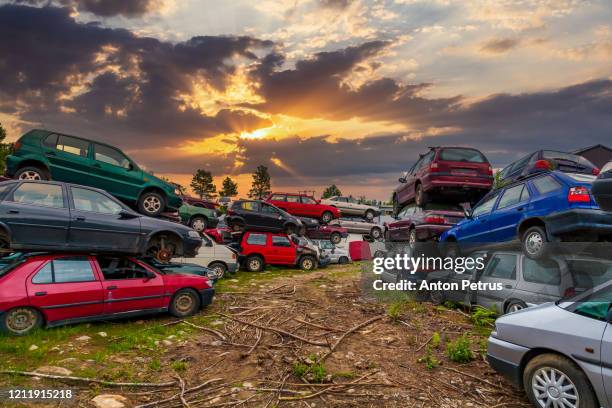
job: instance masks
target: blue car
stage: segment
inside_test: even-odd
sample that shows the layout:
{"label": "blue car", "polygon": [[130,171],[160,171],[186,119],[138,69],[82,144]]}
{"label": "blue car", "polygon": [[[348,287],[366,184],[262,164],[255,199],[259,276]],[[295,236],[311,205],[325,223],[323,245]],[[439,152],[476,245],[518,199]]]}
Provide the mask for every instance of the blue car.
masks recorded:
{"label": "blue car", "polygon": [[541,259],[548,250],[547,242],[563,241],[586,242],[612,240],[612,215],[600,209],[590,193],[591,184],[595,177],[588,175],[551,171],[531,175],[489,193],[470,211],[466,211],[466,218],[444,233],[439,239],[448,252],[451,248],[464,247],[479,247],[516,241],[520,243],[526,256],[533,259]]}

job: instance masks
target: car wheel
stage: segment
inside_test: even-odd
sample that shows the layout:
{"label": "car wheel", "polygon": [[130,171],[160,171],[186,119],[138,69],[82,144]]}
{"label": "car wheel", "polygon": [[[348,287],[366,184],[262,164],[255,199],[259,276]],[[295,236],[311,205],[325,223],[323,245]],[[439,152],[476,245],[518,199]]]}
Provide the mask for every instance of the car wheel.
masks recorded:
{"label": "car wheel", "polygon": [[301,257],[299,261],[299,266],[302,270],[311,271],[309,270],[314,270],[316,267],[317,263],[315,258],[309,255],[304,255],[306,256]]}
{"label": "car wheel", "polygon": [[337,232],[333,232],[330,236],[330,242],[331,242],[336,245],[337,244],[338,244],[341,242],[342,238],[341,234]]}
{"label": "car wheel", "polygon": [[230,226],[233,232],[243,232],[245,229],[245,225],[240,222],[234,222],[236,223],[232,223]]}
{"label": "car wheel", "polygon": [[600,407],[590,383],[583,371],[571,361],[564,357],[553,354],[541,354],[529,361],[523,373],[523,384],[528,397],[532,404],[537,407],[569,407],[592,408]]}
{"label": "car wheel", "polygon": [[260,256],[254,255],[252,255],[246,258],[245,264],[248,271],[253,272],[259,272],[263,270],[264,264],[263,260]]}
{"label": "car wheel", "polygon": [[170,314],[176,317],[184,317],[189,316],[195,314],[199,310],[200,306],[200,299],[198,295],[194,290],[190,289],[181,289],[174,295],[170,303],[169,310]]}
{"label": "car wheel", "polygon": [[436,289],[434,290],[430,290],[429,293],[429,298],[430,302],[434,305],[441,305],[443,304],[445,300],[445,296],[443,292],[440,290]]}
{"label": "car wheel", "polygon": [[370,232],[371,237],[375,239],[376,240],[380,239],[382,236],[382,230],[378,227],[373,227]]}
{"label": "car wheel", "polygon": [[506,307],[505,312],[506,314],[511,313],[527,308],[527,306],[524,301],[516,300],[512,300]]}
{"label": "car wheel", "polygon": [[43,317],[37,310],[27,307],[17,307],[10,310],[3,315],[0,321],[0,330],[5,333],[12,335],[20,336],[25,335],[42,326],[43,322]]}
{"label": "car wheel", "polygon": [[153,217],[157,216],[163,212],[165,208],[165,200],[163,196],[159,193],[154,191],[150,191],[145,193],[141,195],[138,201],[138,209],[140,213],[149,216]]}
{"label": "car wheel", "polygon": [[376,250],[373,256],[373,258],[384,258],[386,256],[386,252],[381,250]]}
{"label": "car wheel", "polygon": [[214,271],[217,277],[217,279],[220,279],[224,277],[227,271],[227,269],[226,265],[220,262],[214,262],[209,265],[210,269]]}
{"label": "car wheel", "polygon": [[205,217],[199,216],[194,216],[190,221],[189,226],[196,231],[200,233],[202,233],[207,227],[207,220]]}
{"label": "car wheel", "polygon": [[333,216],[332,212],[328,211],[325,211],[322,215],[320,220],[321,220],[322,223],[326,224],[332,221],[333,220]]}
{"label": "car wheel", "polygon": [[50,176],[47,170],[38,167],[32,166],[28,166],[20,169],[15,173],[14,178],[21,180],[50,180]]}
{"label": "car wheel", "polygon": [[423,189],[422,185],[420,183],[416,185],[415,192],[415,202],[416,206],[420,207],[424,206],[427,202],[427,196]]}
{"label": "car wheel", "polygon": [[416,246],[417,241],[418,242],[415,228],[411,228],[409,232],[409,245],[413,250]]}
{"label": "car wheel", "polygon": [[528,258],[535,260],[543,258],[546,254],[547,250],[547,239],[546,234],[544,228],[538,226],[534,226],[527,229],[522,238],[522,243],[523,251]]}
{"label": "car wheel", "polygon": [[374,219],[375,215],[374,211],[369,209],[365,212],[365,216],[366,220],[371,221]]}
{"label": "car wheel", "polygon": [[350,262],[348,258],[349,257],[343,256],[339,258],[338,263],[341,264],[348,264]]}

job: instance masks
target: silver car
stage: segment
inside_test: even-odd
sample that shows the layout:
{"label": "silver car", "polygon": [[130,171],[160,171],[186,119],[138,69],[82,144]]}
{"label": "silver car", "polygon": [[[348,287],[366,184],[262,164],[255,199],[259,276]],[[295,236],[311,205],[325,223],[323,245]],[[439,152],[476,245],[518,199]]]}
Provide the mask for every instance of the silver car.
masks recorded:
{"label": "silver car", "polygon": [[346,264],[351,261],[349,253],[347,249],[343,247],[338,247],[336,246],[328,240],[317,240],[316,243],[321,250],[321,254],[330,258],[330,264]]}
{"label": "silver car", "polygon": [[363,220],[358,218],[346,217],[341,217],[341,218],[333,220],[328,224],[339,226],[347,229],[349,233],[358,234],[368,234],[373,237],[371,238],[378,239],[382,238],[383,229],[378,223]]}
{"label": "silver car", "polygon": [[568,300],[545,304],[506,315],[498,319],[488,341],[487,360],[494,369],[508,378],[511,382],[525,390],[529,399],[535,407],[582,408],[612,408],[612,280]]}
{"label": "silver car", "polygon": [[330,205],[340,209],[342,215],[360,216],[370,221],[372,220],[381,213],[380,209],[375,206],[360,203],[352,197],[337,196],[333,196],[329,198],[320,200],[322,204]]}

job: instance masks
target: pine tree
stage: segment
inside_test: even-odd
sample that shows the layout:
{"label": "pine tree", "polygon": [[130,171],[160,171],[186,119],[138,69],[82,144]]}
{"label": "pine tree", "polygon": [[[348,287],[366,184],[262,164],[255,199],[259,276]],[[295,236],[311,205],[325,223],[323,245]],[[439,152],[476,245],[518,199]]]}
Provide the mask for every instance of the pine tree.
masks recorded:
{"label": "pine tree", "polygon": [[0,174],[4,174],[6,157],[10,154],[11,147],[12,143],[3,143],[7,135],[5,130],[0,122]]}
{"label": "pine tree", "polygon": [[267,166],[259,165],[255,171],[252,176],[253,180],[251,189],[248,194],[248,197],[254,199],[261,199],[271,193],[271,184],[269,172]]}
{"label": "pine tree", "polygon": [[341,196],[342,194],[339,188],[334,184],[330,185],[332,186],[327,187],[324,191],[322,195],[323,200],[324,199],[335,196]]}
{"label": "pine tree", "polygon": [[194,192],[198,195],[200,199],[204,198],[209,199],[216,197],[216,187],[213,182],[213,178],[211,172],[202,169],[198,169],[194,175],[191,182],[190,186]]}
{"label": "pine tree", "polygon": [[227,177],[223,180],[222,185],[222,190],[218,192],[221,197],[234,197],[238,195],[238,189],[237,191],[238,185],[229,177]]}

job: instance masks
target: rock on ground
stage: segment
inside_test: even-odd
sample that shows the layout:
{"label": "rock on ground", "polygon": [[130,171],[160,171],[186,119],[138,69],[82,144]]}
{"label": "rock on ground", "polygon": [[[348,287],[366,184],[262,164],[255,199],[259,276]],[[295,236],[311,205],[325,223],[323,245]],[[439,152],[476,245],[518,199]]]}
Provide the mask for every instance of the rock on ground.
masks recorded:
{"label": "rock on ground", "polygon": [[92,403],[95,407],[100,408],[123,408],[127,406],[128,400],[124,397],[120,395],[106,394],[101,394],[92,399]]}

